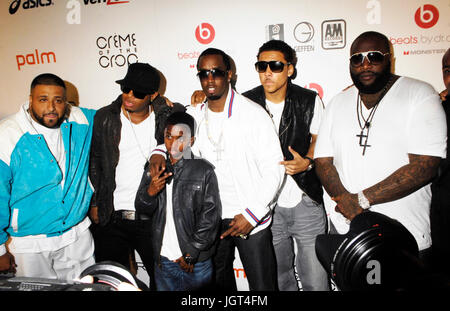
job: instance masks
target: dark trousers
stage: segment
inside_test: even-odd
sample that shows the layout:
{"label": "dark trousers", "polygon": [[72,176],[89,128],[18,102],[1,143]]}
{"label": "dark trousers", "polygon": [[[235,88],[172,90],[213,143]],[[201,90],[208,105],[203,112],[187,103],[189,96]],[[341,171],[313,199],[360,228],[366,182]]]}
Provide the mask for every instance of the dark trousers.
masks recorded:
{"label": "dark trousers", "polygon": [[154,290],[154,269],[151,245],[151,220],[127,220],[112,216],[112,218],[108,224],[104,226],[94,225],[91,226],[91,231],[94,237],[95,249],[94,253],[96,262],[107,261],[114,261],[122,265],[131,270],[130,263],[130,254],[137,251],[149,276],[150,284],[145,284]]}
{"label": "dark trousers", "polygon": [[[239,256],[243,265],[251,291],[272,291],[277,290],[276,261],[272,241],[272,235],[269,227],[259,232],[251,235],[245,240],[238,237],[233,237],[229,236],[224,239],[219,241],[216,253],[213,259],[215,271],[215,290],[220,290],[235,291],[237,290],[233,265],[235,257],[236,246],[239,252]],[[223,219],[221,232],[226,231],[229,227],[230,219]]]}

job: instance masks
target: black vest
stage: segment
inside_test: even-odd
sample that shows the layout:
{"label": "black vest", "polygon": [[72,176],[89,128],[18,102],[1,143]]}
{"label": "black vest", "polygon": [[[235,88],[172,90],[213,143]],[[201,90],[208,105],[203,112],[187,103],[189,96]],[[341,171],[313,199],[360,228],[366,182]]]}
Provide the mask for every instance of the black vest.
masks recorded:
{"label": "black vest", "polygon": [[[310,132],[310,127],[314,112],[316,92],[312,91],[293,84],[289,80],[285,101],[285,105],[283,110],[279,128],[279,136],[282,152],[286,160],[290,160],[294,159],[287,146],[290,146],[303,157],[307,154],[310,144],[311,137]],[[311,170],[299,173],[292,176],[301,190],[307,194],[310,198],[319,203],[323,203],[323,191],[322,186],[315,172],[315,168]],[[269,112],[266,106],[266,100],[263,86],[259,86],[242,94],[244,96],[257,103]]]}

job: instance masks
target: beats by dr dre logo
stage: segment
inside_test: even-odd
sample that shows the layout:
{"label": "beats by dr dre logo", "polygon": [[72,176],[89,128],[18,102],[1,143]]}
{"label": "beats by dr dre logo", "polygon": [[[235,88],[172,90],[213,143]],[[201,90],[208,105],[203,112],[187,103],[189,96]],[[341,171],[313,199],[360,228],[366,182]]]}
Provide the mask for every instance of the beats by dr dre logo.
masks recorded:
{"label": "beats by dr dre logo", "polygon": [[195,30],[195,35],[197,40],[202,44],[208,44],[210,43],[214,40],[215,36],[215,31],[212,25],[208,23],[200,23]]}
{"label": "beats by dr dre logo", "polygon": [[315,83],[310,83],[309,85],[305,85],[305,88],[313,90],[317,92],[320,98],[323,98],[324,92],[323,88],[319,84]]}
{"label": "beats by dr dre logo", "polygon": [[439,13],[438,9],[434,6],[430,4],[425,4],[417,9],[415,13],[415,21],[418,26],[425,29],[433,27],[438,21],[439,17]]}

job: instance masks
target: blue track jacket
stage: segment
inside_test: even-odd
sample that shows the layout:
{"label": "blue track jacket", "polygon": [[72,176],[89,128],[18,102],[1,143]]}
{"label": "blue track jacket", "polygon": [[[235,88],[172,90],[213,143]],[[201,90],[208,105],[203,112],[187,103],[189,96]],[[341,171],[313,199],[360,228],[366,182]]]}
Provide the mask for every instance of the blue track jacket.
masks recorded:
{"label": "blue track jacket", "polygon": [[7,241],[8,235],[15,236],[23,236],[44,234],[49,237],[60,235],[82,221],[87,214],[91,197],[93,192],[88,179],[89,154],[95,110],[72,107],[70,115],[61,125],[61,129],[66,155],[64,188],[61,187],[62,174],[56,160],[48,148],[43,135],[37,134],[31,125],[27,113],[28,104],[24,104],[19,112],[5,119],[0,122],[0,247]]}

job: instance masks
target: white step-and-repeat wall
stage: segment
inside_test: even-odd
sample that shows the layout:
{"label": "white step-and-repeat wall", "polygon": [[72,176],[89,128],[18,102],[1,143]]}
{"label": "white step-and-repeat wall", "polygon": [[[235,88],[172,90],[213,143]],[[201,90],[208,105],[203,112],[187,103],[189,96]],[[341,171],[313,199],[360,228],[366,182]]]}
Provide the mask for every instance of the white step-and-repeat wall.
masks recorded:
{"label": "white step-and-repeat wall", "polygon": [[[171,100],[187,105],[193,90],[199,89],[195,66],[199,54],[208,47],[219,47],[232,57],[237,67],[237,91],[243,92],[259,84],[258,76],[253,67],[258,49],[265,41],[273,38],[284,40],[296,50],[298,58],[298,75],[294,83],[317,91],[326,104],[334,94],[351,84],[348,69],[349,48],[354,38],[364,31],[373,30],[384,33],[392,42],[395,53],[395,70],[397,74],[409,76],[429,82],[438,91],[443,90],[441,59],[446,49],[450,47],[450,0],[277,0],[216,1],[188,0],[2,0],[0,6],[0,118],[16,112],[22,103],[28,100],[30,81],[37,75],[44,72],[52,72],[62,77],[70,87],[69,99],[79,105],[96,109],[107,105],[121,93],[119,87],[114,81],[123,78],[129,63],[146,61],[159,69],[164,78],[160,91]],[[237,260],[235,270],[240,289],[248,289],[241,263]],[[141,268],[138,274],[146,278]]]}

